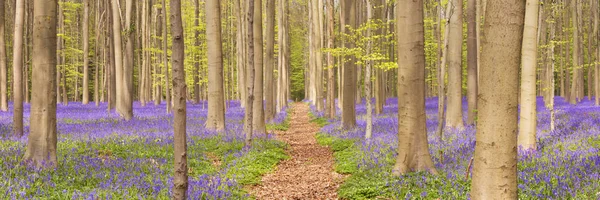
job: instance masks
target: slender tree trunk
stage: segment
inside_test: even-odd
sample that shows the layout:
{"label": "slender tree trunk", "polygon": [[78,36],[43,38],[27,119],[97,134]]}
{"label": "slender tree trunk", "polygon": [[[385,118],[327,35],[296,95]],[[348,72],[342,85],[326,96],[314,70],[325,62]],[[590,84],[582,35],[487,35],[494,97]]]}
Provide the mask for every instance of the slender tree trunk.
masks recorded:
{"label": "slender tree trunk", "polygon": [[[355,66],[356,59],[354,56],[350,56],[348,61],[344,63],[343,72],[343,98],[344,100],[342,105],[343,109],[342,118],[342,124],[345,129],[351,129],[356,127],[356,114],[355,103],[357,83],[356,75],[356,64]],[[341,10],[343,10],[343,15],[342,20],[343,22],[342,27],[349,25],[353,29],[357,28],[356,12],[357,10],[356,1],[352,0],[341,0]],[[345,43],[345,47],[350,49],[355,47],[354,41],[350,41],[346,40]],[[346,34],[351,34],[351,30],[346,28],[342,28],[342,32]]]}
{"label": "slender tree trunk", "polygon": [[569,102],[572,104],[576,104],[578,102],[579,92],[578,84],[579,82],[579,68],[581,67],[579,61],[579,41],[577,13],[577,4],[578,4],[577,0],[571,0],[571,16],[573,28],[573,49],[572,53],[573,71],[573,75],[570,88]]}
{"label": "slender tree trunk", "polygon": [[254,32],[254,68],[255,72],[254,89],[253,116],[253,128],[255,133],[266,133],[265,118],[264,111],[263,98],[263,47],[262,14],[262,0],[254,0],[254,26],[253,30]]}
{"label": "slender tree trunk", "polygon": [[162,32],[163,56],[163,60],[164,66],[163,66],[165,90],[166,104],[166,111],[167,113],[171,113],[171,97],[169,72],[168,59],[168,53],[167,48],[168,50],[167,27],[167,19],[166,0],[162,0],[162,7],[163,13],[162,17],[164,22],[162,23],[162,27],[163,31]]}
{"label": "slender tree trunk", "polygon": [[398,62],[398,121],[399,125],[398,130],[398,155],[393,170],[393,175],[402,175],[410,172],[425,171],[435,174],[437,173],[430,155],[428,149],[425,108],[425,57],[423,9],[423,0],[400,0],[398,3],[403,6],[397,6],[396,19],[397,23],[396,28],[396,36],[398,49],[397,53],[398,57],[403,62]]}
{"label": "slender tree trunk", "polygon": [[101,41],[100,35],[101,31],[101,26],[102,22],[101,21],[105,12],[102,12],[102,14],[100,14],[101,10],[100,5],[100,1],[97,1],[95,17],[96,24],[97,26],[95,34],[96,41],[95,46],[95,61],[94,88],[94,101],[97,108],[99,106],[100,94],[99,95],[100,91],[99,72],[101,71],[100,64],[101,66],[100,59],[100,51],[101,53],[100,47],[103,45],[100,45]]}
{"label": "slender tree trunk", "polygon": [[121,20],[120,9],[118,0],[112,0],[111,6],[112,10],[112,20],[114,51],[114,58],[115,73],[114,75],[116,79],[116,109],[120,116],[128,120],[130,119],[127,114],[125,106],[126,103],[124,98],[126,87],[124,80],[124,65],[126,58],[123,57],[123,53],[121,31]]}
{"label": "slender tree trunk", "polygon": [[478,55],[479,47],[477,43],[476,20],[476,0],[468,0],[467,11],[467,25],[468,29],[467,44],[467,62],[468,72],[467,79],[468,89],[467,93],[468,109],[468,115],[466,123],[470,125],[475,124],[475,120],[477,115],[477,96],[478,92],[477,88],[478,66]]}
{"label": "slender tree trunk", "polygon": [[[140,18],[139,23],[141,30],[137,34],[142,38],[137,44],[140,50],[137,54],[139,57],[141,53],[141,58],[136,61],[142,65],[139,65],[140,72],[138,80],[139,82],[139,100],[142,107],[146,107],[147,98],[146,98],[147,76],[146,78],[147,70],[147,64],[146,41],[147,37],[146,32],[148,28],[148,24],[146,23],[147,17],[147,2],[141,2],[141,14],[137,15]],[[136,10],[140,13],[140,8]],[[137,5],[140,6],[140,4]]]}
{"label": "slender tree trunk", "polygon": [[[331,52],[327,52],[327,57],[328,78],[327,85],[327,99],[328,117],[331,119],[335,118],[336,113],[335,102],[335,88],[334,65],[334,58]],[[328,24],[327,22],[328,28],[328,48],[331,49],[335,48],[334,41],[335,43],[334,23],[335,19],[334,14],[335,16],[334,0],[327,0],[327,8]]]}
{"label": "slender tree trunk", "polygon": [[[446,99],[445,101],[446,93],[445,84],[446,70],[448,54],[448,47],[450,27],[449,22],[450,17],[449,14],[451,11],[451,6],[447,6],[446,12],[448,16],[447,16],[445,32],[444,37],[444,42],[441,48],[442,48],[441,53],[442,51],[442,57],[440,61],[438,79],[439,88],[438,99],[438,118],[437,135],[440,140],[443,140],[443,134],[445,118],[446,116],[445,107]],[[438,11],[440,14],[440,19],[442,15],[442,9],[440,4]]]}
{"label": "slender tree trunk", "polygon": [[481,79],[479,101],[479,109],[473,170],[472,185],[470,195],[473,200],[494,198],[501,199],[517,199],[517,139],[516,135],[518,124],[518,86],[518,78],[521,55],[521,47],[523,36],[523,26],[525,11],[525,2],[518,0],[497,0],[488,2],[485,17],[486,26],[482,38]]}
{"label": "slender tree trunk", "polygon": [[[372,137],[373,127],[373,117],[371,85],[371,69],[373,65],[373,60],[368,60],[365,64],[365,77],[364,75],[365,84],[364,82],[366,101],[366,123],[365,139],[369,139]],[[370,1],[366,1],[367,17],[368,17],[367,21],[371,21],[373,18],[373,6]],[[373,44],[372,40],[367,40],[366,55],[370,55],[372,50],[372,46]],[[366,35],[367,39],[372,37],[372,32],[371,28],[367,28]],[[421,10],[423,9],[421,5]]]}
{"label": "slender tree trunk", "polygon": [[600,64],[598,63],[600,60],[600,46],[599,48],[600,42],[599,28],[600,24],[599,21],[600,15],[599,10],[598,10],[600,6],[598,2],[597,1],[593,1],[593,5],[594,25],[594,37],[596,38],[595,45],[596,61],[594,66],[595,68],[594,72],[595,80],[594,78],[595,84],[595,104],[596,106],[600,106]]}
{"label": "slender tree trunk", "polygon": [[245,143],[246,146],[250,146],[252,142],[253,129],[253,117],[254,87],[255,69],[254,40],[254,21],[255,15],[254,8],[255,4],[254,0],[248,0],[247,7],[248,5],[247,14],[247,40],[246,38],[247,46],[247,56],[246,83],[247,91],[245,112],[244,121]]}
{"label": "slender tree trunk", "polygon": [[246,39],[246,27],[247,23],[245,23],[245,10],[244,12],[245,6],[240,2],[243,0],[234,0],[235,4],[236,16],[237,33],[236,34],[236,46],[237,50],[236,55],[236,60],[238,76],[238,89],[240,93],[240,107],[245,107],[246,106],[245,102],[247,94],[246,91],[246,79],[247,75],[246,72],[246,54],[247,56],[246,47],[247,47],[245,37]]}
{"label": "slender tree trunk", "polygon": [[1,1],[0,4],[0,110],[4,112],[8,111],[8,101],[7,92],[8,94],[7,85],[7,68],[6,64],[7,62],[6,58],[5,27],[5,1]]}
{"label": "slender tree trunk", "polygon": [[266,101],[265,110],[265,120],[268,122],[272,121],[275,116],[275,105],[273,97],[274,86],[273,83],[273,72],[275,64],[274,54],[275,24],[275,0],[266,0],[266,35],[266,40],[265,71],[265,80],[264,78],[265,86],[265,97]]}
{"label": "slender tree trunk", "polygon": [[[163,61],[161,60],[158,52],[156,52],[154,57],[157,57],[157,61],[154,65],[154,75],[155,95],[154,104],[156,105],[160,105],[162,100],[162,89],[161,85],[162,83],[162,79],[158,76],[161,72],[160,63]],[[158,37],[158,35],[162,35],[162,24],[163,18],[161,17],[162,13],[162,9],[160,6],[157,10],[155,17],[157,23],[156,28],[155,36]],[[162,43],[160,39],[157,39],[154,41],[156,46],[157,45],[159,49],[162,49]]]}
{"label": "slender tree trunk", "polygon": [[[194,70],[192,74],[194,82],[193,81],[194,95],[194,103],[197,104],[200,102],[200,58],[201,60],[200,55],[199,53],[195,53],[194,60]],[[198,27],[199,27],[200,23],[200,8],[199,4],[200,0],[195,0],[195,15],[194,26],[197,28],[195,32],[195,44],[197,47],[200,46],[200,31]],[[235,0],[238,4],[239,7],[239,0]]]}
{"label": "slender tree trunk", "polygon": [[[549,73],[547,74],[550,85],[548,93],[549,97],[549,102],[547,102],[547,108],[550,109],[550,130],[553,131],[555,130],[555,110],[554,106],[555,88],[555,80],[554,76],[555,64],[555,57],[554,53],[555,49],[555,45],[551,44],[549,48],[550,68]],[[550,25],[550,41],[555,41],[555,27],[554,25]],[[552,11],[550,15],[552,20],[556,21],[555,18],[555,13]],[[597,97],[596,100],[598,100]]]}
{"label": "slender tree trunk", "polygon": [[58,0],[34,0],[34,7],[43,9],[34,9],[33,52],[33,56],[32,99],[30,121],[36,123],[31,123],[24,160],[31,162],[39,167],[53,166],[57,166],[57,159],[56,152],[57,142],[56,119],[56,99],[54,89],[55,85],[56,61],[57,19],[56,21]]}
{"label": "slender tree trunk", "polygon": [[537,33],[538,26],[539,0],[527,0],[526,6],[525,25],[523,36],[522,54],[521,61],[522,70],[521,75],[521,91],[520,95],[521,101],[518,142],[519,146],[526,150],[536,149],[536,124],[537,119],[536,104],[536,82],[537,56]]}
{"label": "slender tree trunk", "polygon": [[173,41],[172,50],[172,66],[174,98],[174,125],[174,169],[175,173],[173,183],[173,199],[180,200],[185,200],[188,187],[187,145],[186,128],[186,100],[187,88],[185,79],[184,62],[185,55],[184,48],[184,40],[181,9],[181,0],[170,0],[170,16],[172,37]]}
{"label": "slender tree trunk", "polygon": [[135,5],[134,0],[126,0],[126,12],[125,23],[126,27],[125,32],[126,39],[125,48],[125,56],[123,57],[122,70],[121,93],[121,98],[122,103],[121,114],[126,120],[130,120],[133,116],[133,100],[135,91],[133,87],[133,81],[135,50],[135,45],[136,33],[135,28],[140,27],[135,24],[136,21],[135,16],[136,9]]}
{"label": "slender tree trunk", "polygon": [[449,22],[450,29],[448,37],[448,59],[447,57],[448,65],[448,96],[447,109],[446,126],[448,127],[461,129],[465,126],[463,125],[462,110],[462,46],[463,36],[462,32],[463,28],[463,0],[451,0],[450,6],[451,8],[449,15],[450,15],[450,24]]}
{"label": "slender tree trunk", "polygon": [[13,53],[13,120],[13,135],[16,137],[21,137],[23,134],[23,46],[25,7],[25,0],[17,0],[16,4],[14,32]]}
{"label": "slender tree trunk", "polygon": [[207,38],[208,54],[208,85],[209,89],[208,104],[209,104],[208,111],[208,117],[206,123],[206,128],[210,130],[222,131],[225,127],[225,115],[223,73],[221,28],[220,0],[208,0],[205,5],[206,5]]}
{"label": "slender tree trunk", "polygon": [[90,0],[83,0],[83,7],[84,7],[82,35],[83,35],[83,90],[82,104],[86,106],[89,102],[89,69],[88,71],[89,63],[89,17],[90,13],[89,12],[89,8]]}

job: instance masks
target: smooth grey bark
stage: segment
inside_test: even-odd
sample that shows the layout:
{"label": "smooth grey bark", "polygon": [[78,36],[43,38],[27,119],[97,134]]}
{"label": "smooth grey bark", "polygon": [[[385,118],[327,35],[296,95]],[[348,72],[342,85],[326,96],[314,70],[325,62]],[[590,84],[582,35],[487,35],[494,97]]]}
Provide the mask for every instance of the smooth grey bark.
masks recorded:
{"label": "smooth grey bark", "polygon": [[33,54],[32,87],[32,99],[30,121],[35,123],[30,124],[30,132],[27,143],[27,148],[23,159],[39,167],[45,167],[44,162],[48,166],[57,166],[57,158],[56,154],[57,146],[56,115],[56,92],[55,88],[56,82],[55,78],[56,68],[56,49],[57,33],[56,29],[57,21],[57,0],[34,0],[34,8],[46,8],[44,9],[34,9]]}

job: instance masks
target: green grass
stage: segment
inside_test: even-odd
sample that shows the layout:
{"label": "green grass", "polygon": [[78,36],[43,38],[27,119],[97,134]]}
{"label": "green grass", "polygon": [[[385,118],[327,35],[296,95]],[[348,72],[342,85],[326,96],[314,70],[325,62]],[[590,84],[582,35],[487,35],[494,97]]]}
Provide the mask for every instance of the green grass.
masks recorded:
{"label": "green grass", "polygon": [[308,113],[310,120],[310,122],[317,124],[319,127],[323,127],[329,124],[329,122],[327,118],[323,117],[317,117],[311,112]]}
{"label": "green grass", "polygon": [[[391,174],[392,167],[395,161],[394,155],[389,151],[379,158],[381,163],[383,163],[382,167],[370,168],[367,170],[361,170],[358,166],[362,159],[369,159],[360,147],[357,139],[345,139],[319,133],[316,137],[318,144],[329,147],[334,151],[335,167],[335,171],[342,174],[346,174],[350,175],[338,189],[338,194],[341,199],[402,199],[406,198],[413,199],[452,199],[459,196],[456,191],[461,190],[468,189],[470,184],[466,181],[452,184],[448,178],[444,175],[437,176],[422,172],[410,174],[402,177],[396,177]],[[439,188],[448,193],[438,196]],[[460,185],[460,189],[454,188],[456,185]]]}

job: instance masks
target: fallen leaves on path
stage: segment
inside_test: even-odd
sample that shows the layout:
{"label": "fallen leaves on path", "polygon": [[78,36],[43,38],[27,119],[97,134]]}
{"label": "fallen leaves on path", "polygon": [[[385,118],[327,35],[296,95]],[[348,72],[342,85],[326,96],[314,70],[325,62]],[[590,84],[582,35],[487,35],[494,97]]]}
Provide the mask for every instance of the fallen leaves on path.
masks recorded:
{"label": "fallen leaves on path", "polygon": [[292,110],[292,114],[288,131],[276,132],[276,137],[281,140],[289,144],[288,152],[290,159],[281,162],[274,173],[268,174],[263,177],[261,184],[256,186],[251,189],[250,193],[258,199],[275,199],[279,200],[306,199],[337,199],[337,190],[340,184],[343,180],[343,176],[334,171],[334,161],[331,149],[319,145],[315,138],[315,134],[319,131],[319,127],[315,123],[310,123],[308,115],[309,109],[308,105],[301,103],[295,103]]}

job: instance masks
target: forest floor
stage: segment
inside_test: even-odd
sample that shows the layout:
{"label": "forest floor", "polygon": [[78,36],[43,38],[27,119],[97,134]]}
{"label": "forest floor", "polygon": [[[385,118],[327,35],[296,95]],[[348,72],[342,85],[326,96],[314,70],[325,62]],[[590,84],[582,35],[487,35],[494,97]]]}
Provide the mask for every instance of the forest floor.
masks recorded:
{"label": "forest floor", "polygon": [[310,109],[308,105],[304,103],[295,103],[291,109],[292,113],[290,121],[290,128],[286,131],[276,131],[276,138],[289,144],[288,153],[291,158],[281,162],[278,166],[275,172],[265,175],[262,179],[261,184],[253,187],[250,192],[256,199],[337,199],[337,191],[339,186],[343,181],[344,177],[334,171],[333,151],[328,147],[322,146],[318,144],[315,136],[320,129],[317,124],[310,122],[308,113]]}

